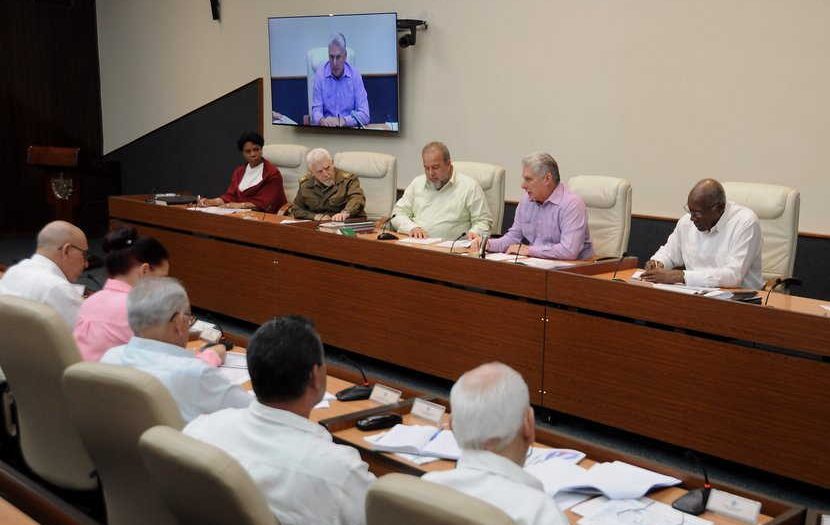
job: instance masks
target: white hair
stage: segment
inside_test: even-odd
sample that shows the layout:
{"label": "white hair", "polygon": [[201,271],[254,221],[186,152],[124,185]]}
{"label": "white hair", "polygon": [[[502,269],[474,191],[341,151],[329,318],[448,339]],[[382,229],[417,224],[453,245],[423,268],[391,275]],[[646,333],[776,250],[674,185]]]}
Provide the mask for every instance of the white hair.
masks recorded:
{"label": "white hair", "polygon": [[137,334],[148,328],[169,322],[176,313],[181,313],[187,310],[189,306],[188,296],[182,285],[175,279],[168,277],[148,277],[140,280],[128,294],[127,303],[128,322],[133,332]]}
{"label": "white hair", "polygon": [[524,157],[521,162],[524,167],[528,167],[537,177],[544,177],[548,172],[551,173],[554,180],[557,184],[560,182],[559,170],[557,162],[550,154],[542,152],[536,152]]}
{"label": "white hair", "polygon": [[330,154],[326,149],[322,148],[315,148],[308,152],[306,159],[306,163],[309,169],[315,164],[320,162],[327,161],[332,161],[332,158]]}
{"label": "white hair", "polygon": [[329,42],[328,47],[334,45],[346,52],[346,41],[345,36],[341,33],[335,33],[329,38]]}
{"label": "white hair", "polygon": [[450,398],[453,433],[461,449],[484,449],[489,443],[496,451],[505,448],[521,431],[526,412],[529,406],[529,394],[527,385],[519,373],[503,363],[495,362],[482,365],[462,375],[451,389]]}

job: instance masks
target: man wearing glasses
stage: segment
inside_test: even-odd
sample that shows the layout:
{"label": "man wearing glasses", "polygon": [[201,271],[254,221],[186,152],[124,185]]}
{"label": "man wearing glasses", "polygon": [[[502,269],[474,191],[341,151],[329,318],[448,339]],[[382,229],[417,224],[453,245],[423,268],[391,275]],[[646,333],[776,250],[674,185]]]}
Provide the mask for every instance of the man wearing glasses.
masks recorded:
{"label": "man wearing glasses", "polygon": [[697,183],[689,194],[685,208],[686,213],[678,222],[675,229],[666,242],[646,264],[642,279],[650,282],[667,284],[684,283],[690,286],[717,287],[737,287],[758,290],[763,288],[761,255],[763,239],[758,218],[752,210],[727,200],[723,186],[714,179],[704,179]]}
{"label": "man wearing glasses", "polygon": [[[184,420],[188,422],[201,414],[208,414],[224,408],[246,408],[254,398],[238,386],[231,384],[218,369],[209,366],[185,348],[188,341],[189,329],[193,322],[188,296],[179,282],[169,277],[148,277],[141,280],[129,292],[127,300],[127,314],[130,327],[135,334],[127,344],[111,348],[101,359],[102,363],[132,367],[153,375],[165,385],[177,403]],[[224,359],[224,352],[217,346],[212,347]]]}
{"label": "man wearing glasses", "polygon": [[73,284],[87,267],[88,242],[83,231],[70,223],[63,221],[53,221],[48,224],[38,233],[36,251],[32,257],[24,260],[9,268],[0,281],[0,293],[21,297],[49,305],[57,311],[66,321],[70,328],[74,327],[78,311],[83,299],[84,285]]}

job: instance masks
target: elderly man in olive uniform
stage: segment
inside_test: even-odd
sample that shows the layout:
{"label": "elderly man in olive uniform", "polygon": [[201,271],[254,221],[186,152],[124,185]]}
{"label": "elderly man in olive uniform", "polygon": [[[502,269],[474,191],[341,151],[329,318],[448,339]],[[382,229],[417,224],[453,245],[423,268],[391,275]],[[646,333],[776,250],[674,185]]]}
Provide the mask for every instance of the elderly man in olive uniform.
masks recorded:
{"label": "elderly man in olive uniform", "polygon": [[310,151],[307,156],[307,164],[309,168],[309,173],[301,179],[298,191],[294,200],[292,213],[295,218],[302,219],[345,221],[348,217],[364,216],[365,197],[358,178],[350,173],[335,168],[331,156],[327,150],[321,148],[317,148]]}

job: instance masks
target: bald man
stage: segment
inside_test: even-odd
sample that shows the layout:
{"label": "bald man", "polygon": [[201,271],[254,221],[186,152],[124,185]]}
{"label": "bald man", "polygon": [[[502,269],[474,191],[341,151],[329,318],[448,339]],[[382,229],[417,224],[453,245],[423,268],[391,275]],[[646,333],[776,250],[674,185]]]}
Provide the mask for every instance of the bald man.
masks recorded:
{"label": "bald man", "polygon": [[73,284],[80,276],[87,266],[88,243],[84,232],[70,223],[63,221],[49,222],[38,234],[36,252],[30,259],[25,259],[8,269],[0,281],[0,293],[26,298],[52,306],[66,321],[70,328],[74,327],[78,311],[83,298],[84,285]]}
{"label": "bald man", "polygon": [[452,388],[450,396],[451,411],[450,422],[455,437],[463,453],[454,470],[427,473],[422,479],[449,487],[487,502],[501,509],[518,525],[567,525],[568,521],[553,499],[544,492],[542,482],[522,469],[529,450],[535,438],[535,423],[533,410],[530,405],[527,385],[519,373],[504,364],[495,362],[483,365],[462,375]]}
{"label": "bald man", "polygon": [[651,259],[646,264],[642,279],[649,282],[669,284],[684,283],[691,286],[714,287],[737,287],[758,290],[763,288],[761,252],[763,239],[758,218],[752,210],[727,200],[723,186],[715,179],[705,179],[698,182],[689,193],[686,208],[687,214],[680,219],[665,245],[661,246]]}

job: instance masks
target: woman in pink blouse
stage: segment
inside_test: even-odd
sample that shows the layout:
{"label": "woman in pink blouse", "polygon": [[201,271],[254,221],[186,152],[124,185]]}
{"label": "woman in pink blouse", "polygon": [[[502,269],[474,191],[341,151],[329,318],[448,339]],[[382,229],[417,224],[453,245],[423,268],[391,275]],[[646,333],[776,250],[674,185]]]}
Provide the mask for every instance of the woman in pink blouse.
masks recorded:
{"label": "woman in pink blouse", "polygon": [[[85,361],[98,361],[110,348],[127,343],[134,334],[129,325],[127,314],[127,295],[134,285],[145,276],[167,276],[169,271],[169,256],[167,251],[159,241],[151,237],[139,236],[136,228],[121,228],[110,232],[104,239],[105,264],[109,277],[101,290],[95,293],[82,303],[74,330],[74,336],[82,357]],[[213,366],[221,365],[221,359],[217,353],[212,350],[207,350],[199,355],[205,362]]]}

